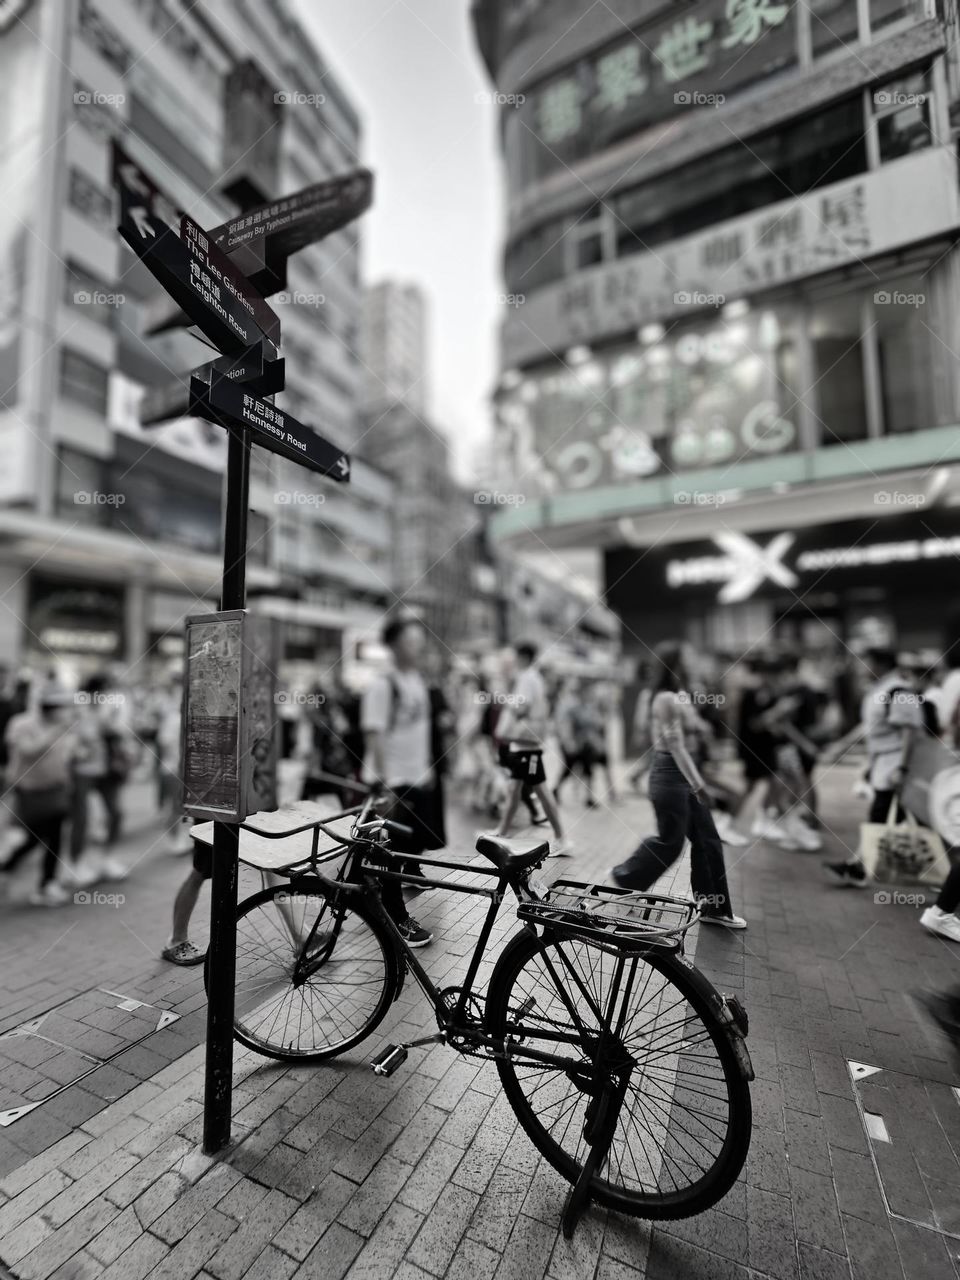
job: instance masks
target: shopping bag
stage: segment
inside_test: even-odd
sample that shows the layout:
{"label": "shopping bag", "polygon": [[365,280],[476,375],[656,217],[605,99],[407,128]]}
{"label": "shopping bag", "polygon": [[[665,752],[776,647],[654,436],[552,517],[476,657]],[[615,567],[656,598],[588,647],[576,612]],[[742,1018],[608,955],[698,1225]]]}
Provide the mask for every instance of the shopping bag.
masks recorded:
{"label": "shopping bag", "polygon": [[942,838],[930,828],[922,827],[907,810],[899,823],[896,819],[897,797],[892,800],[885,823],[861,823],[860,857],[868,876],[880,882],[889,883],[920,883],[937,886],[945,880],[950,868]]}

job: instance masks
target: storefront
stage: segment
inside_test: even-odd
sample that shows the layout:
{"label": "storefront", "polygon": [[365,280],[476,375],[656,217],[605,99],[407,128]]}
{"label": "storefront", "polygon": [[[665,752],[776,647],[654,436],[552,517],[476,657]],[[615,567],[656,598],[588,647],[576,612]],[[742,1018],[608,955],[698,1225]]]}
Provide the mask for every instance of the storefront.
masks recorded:
{"label": "storefront", "polygon": [[809,651],[861,650],[875,643],[946,651],[960,636],[960,603],[954,590],[960,553],[960,509],[952,508],[887,515],[881,506],[876,517],[789,529],[775,528],[747,533],[724,527],[711,538],[642,548],[613,547],[605,553],[606,603],[624,620],[623,648],[640,656],[662,639],[682,636],[702,648],[735,653],[749,646],[789,642]]}
{"label": "storefront", "polygon": [[56,577],[34,571],[29,575],[23,629],[22,653],[25,663],[36,671],[55,670],[61,678],[76,679],[111,666],[124,658],[126,651],[126,594],[123,586],[87,580]]}

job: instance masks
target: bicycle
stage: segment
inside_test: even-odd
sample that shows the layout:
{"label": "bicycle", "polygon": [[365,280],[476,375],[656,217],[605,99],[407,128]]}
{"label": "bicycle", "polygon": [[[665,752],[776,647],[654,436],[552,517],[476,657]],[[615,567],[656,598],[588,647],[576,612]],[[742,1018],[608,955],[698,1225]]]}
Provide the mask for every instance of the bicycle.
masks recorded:
{"label": "bicycle", "polygon": [[[547,841],[523,849],[500,837],[479,836],[476,847],[492,866],[420,857],[420,876],[402,870],[404,855],[388,848],[389,834],[409,830],[375,813],[378,798],[372,794],[361,807],[336,817],[354,816],[348,840],[328,827],[334,818],[315,822],[311,857],[285,870],[290,884],[266,887],[239,904],[235,1036],[240,1043],[271,1058],[319,1063],[347,1052],[372,1035],[401,991],[408,969],[434,1007],[438,1031],[421,1039],[386,1047],[369,1064],[378,1075],[392,1076],[414,1048],[442,1041],[466,1056],[495,1062],[504,1091],[523,1129],[542,1155],[572,1186],[562,1215],[563,1234],[570,1236],[589,1200],[635,1217],[676,1218],[697,1214],[720,1200],[735,1182],[747,1157],[752,1121],[747,1015],[736,998],[723,998],[683,954],[684,937],[698,917],[694,903],[682,899],[563,879],[548,888],[535,875],[550,850]],[[386,880],[486,897],[490,901],[461,986],[437,987],[382,905],[380,885]],[[507,890],[516,898],[521,928],[506,943],[495,963],[485,998],[475,982]],[[489,886],[429,878],[433,868],[492,878]],[[343,858],[334,879],[322,874],[320,863]],[[335,849],[319,854],[319,831],[337,840]]]}

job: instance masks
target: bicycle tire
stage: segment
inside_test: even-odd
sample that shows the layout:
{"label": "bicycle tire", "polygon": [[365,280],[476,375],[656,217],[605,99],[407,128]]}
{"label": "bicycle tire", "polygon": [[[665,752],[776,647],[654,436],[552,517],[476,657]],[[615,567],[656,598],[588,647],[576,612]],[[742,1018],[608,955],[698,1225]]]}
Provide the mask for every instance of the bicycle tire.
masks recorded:
{"label": "bicycle tire", "polygon": [[[716,1012],[720,998],[705,976],[675,955],[668,952],[631,958],[663,977],[666,988],[674,989],[706,1030],[720,1066],[729,1103],[728,1118],[721,1147],[708,1172],[687,1187],[646,1192],[611,1181],[609,1162],[604,1176],[594,1175],[589,1196],[596,1202],[627,1215],[651,1219],[674,1219],[695,1215],[717,1203],[735,1183],[745,1163],[751,1138],[752,1114],[750,1091],[725,1027]],[[522,1059],[522,1040],[536,1040],[537,1014],[526,1013],[521,1021],[519,1057],[496,1059],[502,1087],[524,1131],[547,1161],[567,1180],[576,1184],[588,1150],[580,1134],[572,1151],[569,1131],[579,1135],[583,1125],[567,1122],[564,1145],[541,1120],[528,1095],[522,1073],[529,1070],[531,1080],[538,1070],[544,1082],[550,1069],[556,1077],[566,1076],[573,1088],[567,1090],[568,1096],[579,1088],[584,1106],[587,1095],[568,1072],[540,1067]],[[507,1034],[509,1022],[516,1027],[518,979],[532,965],[544,966],[540,957],[558,947],[591,947],[590,943],[548,930],[540,937],[526,928],[510,939],[497,961],[488,990],[484,1016],[489,1034],[501,1039]],[[659,1107],[664,1103],[651,1088],[663,1089],[663,1080],[651,1077],[658,1067],[649,1072],[651,1099]],[[632,1099],[628,1121],[618,1118],[618,1135],[633,1120],[636,1100]],[[669,1170],[670,1158],[677,1169],[683,1163],[665,1155],[662,1164]],[[624,1163],[617,1158],[622,1178]],[[690,1092],[686,1084],[677,1093]],[[575,1097],[570,1110],[578,1109]]]}
{"label": "bicycle tire", "polygon": [[[290,885],[276,885],[257,892],[239,904],[237,915],[237,968],[234,1037],[241,1044],[266,1057],[287,1061],[318,1062],[342,1055],[370,1036],[385,1016],[398,991],[401,975],[394,941],[382,921],[368,909],[359,895],[348,896],[318,880],[300,880]],[[316,997],[326,972],[329,992],[322,998],[336,1005],[342,1017],[345,1007],[342,1000],[333,996],[337,986],[358,986],[355,967],[349,982],[345,972],[336,974],[324,964],[298,989],[292,982],[295,955],[291,939],[286,940],[285,966],[275,965],[275,974],[268,978],[254,974],[255,981],[251,986],[252,952],[244,942],[244,923],[267,908],[281,916],[281,908],[291,910],[291,903],[299,902],[303,909],[303,919],[312,922],[326,911],[333,911],[333,895],[337,898],[336,911],[343,914],[338,940],[328,961],[333,961],[339,950],[340,965],[356,965],[359,957],[373,977],[361,985],[369,986],[358,1021],[347,1033],[327,1044],[293,1042],[304,1035],[303,1013],[307,998],[302,995],[296,1036],[285,1038],[276,1032],[280,1010],[272,1017],[269,1034],[256,1034],[250,1024],[252,1014],[243,1008],[246,994],[271,982],[282,989],[281,971],[286,967],[291,993],[309,987],[311,995]],[[204,983],[208,987],[208,960],[204,967]],[[258,921],[256,931],[263,937],[264,928]],[[245,950],[248,958],[246,975],[243,960]],[[315,1017],[309,1025],[318,1026]]]}

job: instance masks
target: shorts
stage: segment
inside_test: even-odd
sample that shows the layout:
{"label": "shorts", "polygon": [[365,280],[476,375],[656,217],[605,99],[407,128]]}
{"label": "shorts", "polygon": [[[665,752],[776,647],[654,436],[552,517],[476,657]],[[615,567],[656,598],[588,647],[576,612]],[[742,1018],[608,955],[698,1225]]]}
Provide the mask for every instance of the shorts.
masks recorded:
{"label": "shorts", "polygon": [[536,786],[547,782],[543,761],[543,747],[524,747],[519,744],[504,742],[499,745],[498,752],[499,762],[508,772],[512,780],[522,782],[529,786]]}
{"label": "shorts", "polygon": [[212,875],[213,849],[211,843],[193,840],[193,870],[205,880],[210,879]]}

